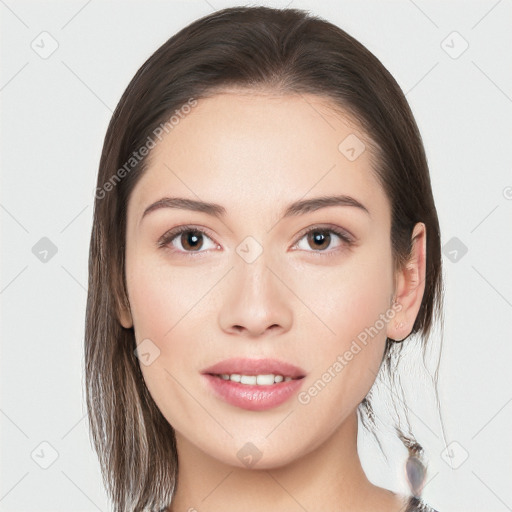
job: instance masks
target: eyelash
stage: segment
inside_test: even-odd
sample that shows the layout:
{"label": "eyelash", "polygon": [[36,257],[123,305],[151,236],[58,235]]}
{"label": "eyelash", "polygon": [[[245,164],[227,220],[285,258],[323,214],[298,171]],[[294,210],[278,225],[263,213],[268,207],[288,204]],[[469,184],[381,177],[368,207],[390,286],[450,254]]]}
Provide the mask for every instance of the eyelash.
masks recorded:
{"label": "eyelash", "polygon": [[[173,252],[184,255],[187,257],[201,257],[206,251],[182,251],[169,248],[169,244],[180,235],[187,232],[198,232],[207,237],[213,242],[218,245],[208,233],[207,231],[202,228],[189,225],[184,225],[172,229],[163,235],[157,242],[158,247],[163,249],[168,248]],[[354,242],[353,238],[345,231],[336,227],[313,226],[312,228],[309,228],[301,233],[294,244],[294,248],[305,236],[312,232],[318,231],[324,233],[333,233],[338,236],[346,247],[352,246]],[[333,256],[344,248],[338,248],[333,250],[305,251],[308,252],[317,253],[322,256]]]}

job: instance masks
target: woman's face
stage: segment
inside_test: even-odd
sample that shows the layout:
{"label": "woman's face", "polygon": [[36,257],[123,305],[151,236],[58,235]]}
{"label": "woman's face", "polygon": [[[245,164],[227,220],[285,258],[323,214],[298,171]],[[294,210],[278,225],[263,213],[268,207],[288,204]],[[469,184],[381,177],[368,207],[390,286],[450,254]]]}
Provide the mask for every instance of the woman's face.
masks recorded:
{"label": "woman's face", "polygon": [[[369,147],[363,131],[329,109],[329,105],[314,95],[276,96],[230,92],[202,100],[153,148],[149,167],[136,186],[129,200],[126,239],[126,275],[131,314],[121,316],[125,328],[133,324],[144,380],[159,409],[180,436],[206,454],[225,463],[241,467],[248,464],[246,456],[260,457],[258,468],[276,467],[305,455],[334,435],[372,387],[383,356],[387,327],[396,312],[391,308],[394,282],[390,235],[390,203],[373,173]],[[165,198],[180,198],[190,202],[163,202],[146,209]],[[219,207],[191,209],[200,202]],[[186,226],[191,231],[174,234],[171,230]],[[338,197],[346,200],[318,202],[325,197]],[[254,376],[283,374],[278,378]],[[207,373],[236,375],[228,378]]]}

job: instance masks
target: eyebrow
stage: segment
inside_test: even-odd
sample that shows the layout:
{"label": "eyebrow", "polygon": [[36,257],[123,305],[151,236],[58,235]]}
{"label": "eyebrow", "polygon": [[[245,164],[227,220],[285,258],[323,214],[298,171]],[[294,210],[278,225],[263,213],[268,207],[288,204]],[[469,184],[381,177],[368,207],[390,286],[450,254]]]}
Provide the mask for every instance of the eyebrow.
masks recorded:
{"label": "eyebrow", "polygon": [[[369,215],[368,209],[360,202],[351,196],[343,195],[337,195],[333,196],[323,196],[310,199],[296,201],[287,206],[282,218],[301,215],[315,211],[324,208],[334,206],[346,206],[355,207],[365,212]],[[182,209],[204,213],[219,218],[225,217],[226,210],[222,205],[185,198],[171,197],[165,197],[148,206],[144,211],[141,220],[147,215],[152,212],[162,208],[167,208]]]}

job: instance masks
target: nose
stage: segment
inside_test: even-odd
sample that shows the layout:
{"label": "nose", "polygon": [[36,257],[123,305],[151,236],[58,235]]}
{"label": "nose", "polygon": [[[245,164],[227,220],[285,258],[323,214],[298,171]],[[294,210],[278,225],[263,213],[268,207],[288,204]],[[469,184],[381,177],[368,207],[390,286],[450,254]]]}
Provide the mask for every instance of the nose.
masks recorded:
{"label": "nose", "polygon": [[234,268],[228,278],[219,313],[219,325],[225,333],[242,335],[250,338],[283,333],[291,328],[293,317],[291,304],[292,294],[285,284],[286,276],[279,276],[280,272],[268,267],[264,251],[255,262],[248,263],[241,258],[235,262]]}

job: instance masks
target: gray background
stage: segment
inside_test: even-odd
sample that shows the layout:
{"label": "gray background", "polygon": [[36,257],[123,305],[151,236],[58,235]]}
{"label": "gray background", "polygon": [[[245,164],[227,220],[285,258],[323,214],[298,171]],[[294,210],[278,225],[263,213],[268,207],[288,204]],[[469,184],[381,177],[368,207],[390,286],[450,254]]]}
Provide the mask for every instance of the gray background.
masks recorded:
{"label": "gray background", "polygon": [[[89,443],[82,388],[83,331],[86,297],[88,249],[95,182],[103,138],[114,107],[138,67],[175,32],[197,18],[218,9],[242,3],[218,1],[116,2],[99,1],[32,2],[0,0],[1,32],[2,177],[0,216],[2,235],[2,259],[0,283],[2,314],[0,434],[1,438],[0,509],[8,511],[109,511],[97,461]],[[512,347],[512,179],[511,166],[512,72],[512,4],[510,0],[470,2],[398,1],[297,1],[269,2],[268,6],[306,8],[340,26],[367,46],[392,73],[407,95],[424,140],[442,232],[446,287],[444,347],[440,376],[440,393],[446,439],[433,412],[426,412],[422,399],[410,404],[413,427],[428,449],[431,470],[423,496],[441,512],[456,511],[475,512],[512,510],[512,441],[512,390],[510,374]],[[368,441],[362,448],[364,468],[376,483],[404,491],[402,451],[386,467]]]}

